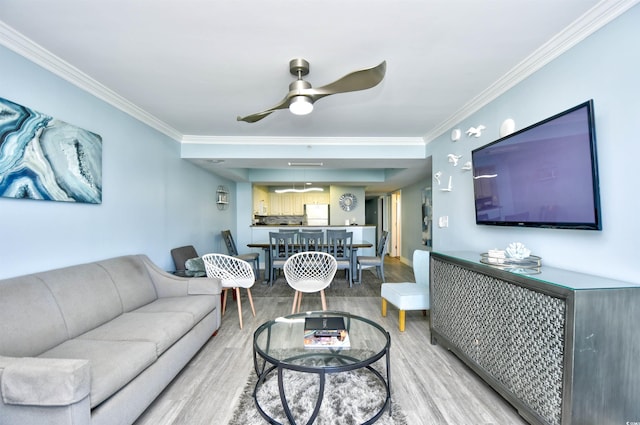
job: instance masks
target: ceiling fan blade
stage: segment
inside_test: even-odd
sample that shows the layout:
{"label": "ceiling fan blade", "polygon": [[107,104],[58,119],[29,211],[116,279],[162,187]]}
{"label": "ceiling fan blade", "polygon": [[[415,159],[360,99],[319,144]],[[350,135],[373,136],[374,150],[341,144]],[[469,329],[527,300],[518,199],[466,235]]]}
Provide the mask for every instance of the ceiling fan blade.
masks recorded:
{"label": "ceiling fan blade", "polygon": [[264,118],[269,115],[273,112],[280,109],[284,109],[288,108],[290,99],[289,94],[278,103],[278,104],[266,110],[243,117],[239,116],[237,117],[237,121],[243,121],[249,123],[253,123],[258,121]]}
{"label": "ceiling fan blade", "polygon": [[379,84],[384,78],[386,70],[386,60],[374,67],[352,72],[331,83],[321,87],[304,90],[303,94],[310,96],[314,101],[329,95],[348,92],[364,90],[371,88]]}

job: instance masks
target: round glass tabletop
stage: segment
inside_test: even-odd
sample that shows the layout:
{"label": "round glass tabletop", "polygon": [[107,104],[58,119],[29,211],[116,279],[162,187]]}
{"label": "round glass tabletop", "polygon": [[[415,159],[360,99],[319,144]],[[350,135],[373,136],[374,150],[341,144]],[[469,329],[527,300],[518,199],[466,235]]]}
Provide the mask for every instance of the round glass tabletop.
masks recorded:
{"label": "round glass tabletop", "polygon": [[[378,324],[368,319],[345,312],[329,311],[321,311],[296,314],[278,318],[265,323],[258,328],[254,335],[254,348],[258,355],[272,364],[279,364],[293,366],[307,365],[306,359],[310,357],[339,357],[340,361],[331,365],[325,364],[322,368],[331,370],[352,369],[356,367],[361,367],[361,363],[369,364],[385,355],[390,345],[390,337],[387,331]],[[305,346],[305,318],[332,318],[334,317],[343,318],[349,341],[348,347],[336,347],[330,346],[318,348]]]}

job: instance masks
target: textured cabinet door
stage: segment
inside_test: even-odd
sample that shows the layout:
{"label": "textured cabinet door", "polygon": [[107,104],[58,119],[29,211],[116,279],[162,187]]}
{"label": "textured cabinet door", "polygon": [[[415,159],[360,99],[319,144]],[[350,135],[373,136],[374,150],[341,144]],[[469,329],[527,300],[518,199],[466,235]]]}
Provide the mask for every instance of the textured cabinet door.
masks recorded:
{"label": "textured cabinet door", "polygon": [[431,341],[452,351],[515,407],[529,423],[549,425],[607,425],[640,423],[640,333],[637,328],[640,318],[640,285],[544,266],[540,274],[530,276],[506,271],[480,263],[478,254],[463,252],[445,254],[433,252],[430,257]]}
{"label": "textured cabinet door", "polygon": [[433,330],[446,337],[450,344],[493,379],[506,392],[519,401],[524,409],[541,418],[545,424],[561,424],[565,322],[565,300],[535,291],[449,263],[432,260],[431,269],[434,277],[431,295],[431,318]]}

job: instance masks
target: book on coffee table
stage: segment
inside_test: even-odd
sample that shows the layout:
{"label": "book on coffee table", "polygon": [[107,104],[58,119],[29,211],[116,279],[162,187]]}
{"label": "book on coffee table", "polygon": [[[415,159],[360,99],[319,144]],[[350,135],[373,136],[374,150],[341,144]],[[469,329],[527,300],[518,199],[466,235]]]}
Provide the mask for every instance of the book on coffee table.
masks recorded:
{"label": "book on coffee table", "polygon": [[304,346],[307,348],[350,348],[350,343],[349,336],[342,317],[327,317],[325,318],[306,318],[304,330]]}

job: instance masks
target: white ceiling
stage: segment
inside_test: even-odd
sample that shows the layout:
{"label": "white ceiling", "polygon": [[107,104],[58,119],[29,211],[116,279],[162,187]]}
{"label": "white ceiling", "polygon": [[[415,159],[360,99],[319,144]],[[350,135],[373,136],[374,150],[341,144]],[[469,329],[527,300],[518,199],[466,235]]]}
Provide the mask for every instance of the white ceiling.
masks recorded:
{"label": "white ceiling", "polygon": [[[281,138],[312,138],[373,138],[391,141],[402,138],[427,142],[616,16],[636,0],[395,0],[116,0],[99,2],[82,0],[0,0],[0,42],[157,128],[180,142],[222,140],[239,145],[237,158],[224,158],[227,169],[264,164],[261,157],[242,147],[242,141]],[[350,72],[387,61],[387,72],[382,84],[365,91],[333,95],[319,100],[310,116],[295,116],[283,109],[254,124],[235,121],[237,116],[255,113],[277,104],[284,96],[293,77],[289,74],[288,61],[299,56],[309,61],[312,69],[305,79],[318,88]],[[424,168],[425,161],[368,159],[357,167],[384,168]],[[354,160],[331,163],[331,158],[319,158],[328,167],[354,167]]]}

